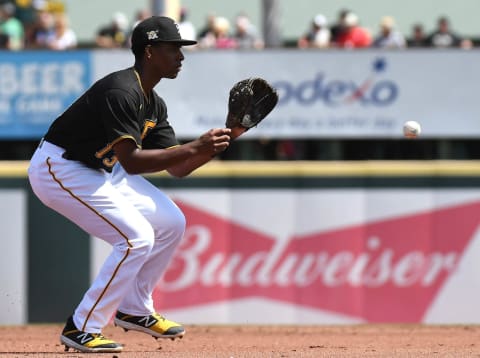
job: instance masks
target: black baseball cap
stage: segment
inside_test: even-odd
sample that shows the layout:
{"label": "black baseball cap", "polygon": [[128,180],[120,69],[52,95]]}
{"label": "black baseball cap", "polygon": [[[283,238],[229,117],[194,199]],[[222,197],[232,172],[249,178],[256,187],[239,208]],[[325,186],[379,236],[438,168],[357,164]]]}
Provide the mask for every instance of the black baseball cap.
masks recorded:
{"label": "black baseball cap", "polygon": [[137,24],[134,29],[131,38],[131,46],[132,50],[143,50],[147,45],[162,42],[174,43],[183,46],[196,44],[198,41],[192,40],[182,39],[179,31],[178,24],[171,18],[163,16],[153,16],[146,19]]}

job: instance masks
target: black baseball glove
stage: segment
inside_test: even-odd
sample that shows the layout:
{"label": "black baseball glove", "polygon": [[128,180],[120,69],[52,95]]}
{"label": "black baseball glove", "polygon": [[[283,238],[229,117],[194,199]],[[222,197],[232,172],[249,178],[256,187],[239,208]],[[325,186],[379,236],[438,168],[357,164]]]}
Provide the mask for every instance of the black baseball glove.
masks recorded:
{"label": "black baseball glove", "polygon": [[228,111],[226,122],[226,127],[231,128],[238,127],[242,127],[246,130],[258,125],[273,109],[276,105],[278,101],[278,95],[276,91],[268,82],[261,78],[249,78],[236,83],[231,89],[229,94]]}

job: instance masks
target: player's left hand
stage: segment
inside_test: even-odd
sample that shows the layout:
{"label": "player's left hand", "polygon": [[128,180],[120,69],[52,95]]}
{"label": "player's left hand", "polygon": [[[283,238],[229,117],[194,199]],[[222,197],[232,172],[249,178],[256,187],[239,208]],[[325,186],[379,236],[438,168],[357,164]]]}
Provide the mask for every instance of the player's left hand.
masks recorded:
{"label": "player's left hand", "polygon": [[228,111],[226,122],[226,127],[232,129],[232,138],[236,138],[244,132],[257,125],[274,109],[278,101],[278,95],[275,89],[265,80],[261,78],[249,78],[236,83],[231,89],[229,94]]}

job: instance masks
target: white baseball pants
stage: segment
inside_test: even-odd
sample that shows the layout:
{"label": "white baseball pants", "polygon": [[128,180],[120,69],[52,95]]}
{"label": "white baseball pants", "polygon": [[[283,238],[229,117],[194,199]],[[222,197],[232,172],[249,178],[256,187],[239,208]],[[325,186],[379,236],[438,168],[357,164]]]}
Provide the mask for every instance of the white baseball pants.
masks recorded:
{"label": "white baseball pants", "polygon": [[68,160],[63,158],[64,149],[47,142],[43,141],[32,157],[28,172],[29,179],[34,192],[44,204],[69,219],[91,235],[99,238],[111,244],[113,249],[91,286],[86,293],[74,313],[74,322],[78,329],[91,333],[100,333],[117,309],[128,314],[144,316],[154,312],[152,292],[168,264],[185,230],[185,217],[178,207],[161,191],[141,176],[127,174],[120,164],[116,164],[112,172],[91,169],[77,161]]}

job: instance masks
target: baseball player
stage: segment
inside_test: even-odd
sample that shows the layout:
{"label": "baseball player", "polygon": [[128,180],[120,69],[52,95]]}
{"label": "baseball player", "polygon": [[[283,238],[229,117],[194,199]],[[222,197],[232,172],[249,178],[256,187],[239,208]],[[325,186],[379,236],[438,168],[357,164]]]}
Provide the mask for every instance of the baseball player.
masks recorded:
{"label": "baseball player", "polygon": [[135,57],[134,66],[110,74],[93,84],[86,92],[52,123],[31,160],[28,175],[33,191],[43,203],[75,223],[90,234],[111,244],[112,250],[94,281],[66,323],[59,339],[67,351],[69,347],[82,352],[121,352],[122,345],[103,336],[101,332],[113,315],[115,324],[128,330],[136,330],[160,338],[175,338],[185,335],[185,328],[155,312],[151,293],[170,260],[185,230],[185,217],[173,201],[139,174],[164,170],[176,177],[183,177],[211,160],[215,154],[225,150],[233,137],[229,128],[212,129],[190,142],[180,145],[167,119],[167,109],[165,103],[153,89],[162,78],[176,78],[181,69],[183,58],[181,46],[194,45],[195,41],[182,39],[173,20],[167,17],[153,16],[136,25],[132,35],[132,51]]}

